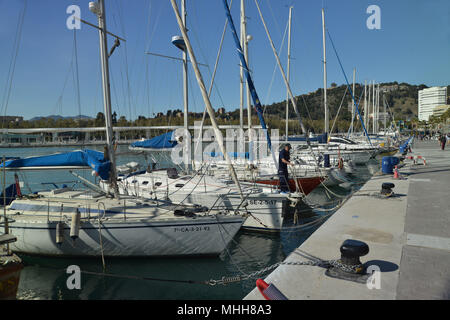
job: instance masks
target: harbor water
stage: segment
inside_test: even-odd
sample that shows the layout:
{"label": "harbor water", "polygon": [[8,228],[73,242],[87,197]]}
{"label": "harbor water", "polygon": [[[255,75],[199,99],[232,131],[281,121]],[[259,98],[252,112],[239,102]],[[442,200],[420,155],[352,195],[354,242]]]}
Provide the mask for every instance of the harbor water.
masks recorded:
{"label": "harbor water", "polygon": [[[280,234],[263,234],[240,231],[225,251],[219,257],[173,258],[106,258],[106,275],[103,274],[102,258],[52,258],[20,255],[25,264],[19,284],[18,299],[141,299],[192,299],[196,300],[209,299],[243,299],[255,286],[255,278],[229,284],[212,286],[200,283],[212,279],[218,280],[224,277],[247,275],[282,261],[317,229],[326,219],[317,224],[302,227],[298,225],[310,221],[302,219],[294,226],[292,219],[286,219],[284,227]],[[335,187],[328,191],[321,187],[315,189],[307,198],[309,203],[322,204],[340,200],[336,195],[346,196],[358,189],[379,169],[379,160],[374,160],[366,166],[356,166],[356,172],[352,177],[352,187],[348,188]],[[22,189],[23,193],[47,189],[65,184],[69,186],[76,184],[76,178],[64,170],[19,172],[19,179],[24,182]],[[16,156],[22,157],[51,154],[79,149],[74,147],[43,147],[41,148],[27,148],[3,149],[6,157]],[[144,169],[148,165],[149,156],[127,154],[127,146],[119,146],[117,152],[117,165],[134,161],[140,163]],[[81,289],[68,289],[66,283],[69,276],[65,270],[71,265],[78,265],[81,270]],[[334,211],[311,210],[309,217],[304,219],[316,218]],[[79,170],[78,174],[91,181],[95,179],[89,170]],[[13,173],[7,173],[7,185],[14,181]],[[168,164],[161,160],[158,164],[162,167]],[[263,278],[270,270],[265,273],[257,277]],[[99,146],[90,148],[101,150]]]}

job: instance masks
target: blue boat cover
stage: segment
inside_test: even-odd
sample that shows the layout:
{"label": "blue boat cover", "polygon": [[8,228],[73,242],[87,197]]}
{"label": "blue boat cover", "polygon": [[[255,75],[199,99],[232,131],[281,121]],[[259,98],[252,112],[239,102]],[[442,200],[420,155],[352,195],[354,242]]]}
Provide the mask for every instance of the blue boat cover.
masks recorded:
{"label": "blue boat cover", "polygon": [[[88,167],[92,168],[103,180],[108,180],[111,164],[109,160],[105,160],[102,152],[87,149],[85,150],[81,150],[65,153],[56,154],[44,156],[31,157],[7,161],[5,163],[5,168],[18,168],[16,169],[31,167],[52,167],[65,166]],[[3,164],[1,164],[0,168],[3,168]]]}
{"label": "blue boat cover", "polygon": [[178,144],[174,137],[175,131],[171,131],[159,136],[149,139],[142,141],[137,141],[131,144],[131,147],[137,148],[135,147],[150,149],[169,149],[174,147]]}

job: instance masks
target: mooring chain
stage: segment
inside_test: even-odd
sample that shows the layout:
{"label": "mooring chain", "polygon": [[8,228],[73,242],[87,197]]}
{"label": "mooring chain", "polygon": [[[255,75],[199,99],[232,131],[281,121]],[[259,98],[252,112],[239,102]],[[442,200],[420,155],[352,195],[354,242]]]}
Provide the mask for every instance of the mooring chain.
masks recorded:
{"label": "mooring chain", "polygon": [[225,276],[218,280],[211,279],[205,283],[211,286],[220,285],[225,285],[230,283],[239,282],[253,278],[265,273],[281,265],[302,266],[316,266],[326,268],[335,267],[349,273],[360,273],[363,269],[363,264],[353,265],[346,265],[341,263],[340,260],[319,260],[317,261],[291,261],[279,262],[262,269],[249,274],[244,276],[237,276],[225,277]]}

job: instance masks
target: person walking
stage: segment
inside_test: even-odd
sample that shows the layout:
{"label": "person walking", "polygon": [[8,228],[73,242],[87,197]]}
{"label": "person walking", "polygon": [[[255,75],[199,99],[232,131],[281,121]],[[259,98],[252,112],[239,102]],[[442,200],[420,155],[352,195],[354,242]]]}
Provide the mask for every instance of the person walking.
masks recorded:
{"label": "person walking", "polygon": [[280,187],[280,193],[287,194],[289,191],[289,182],[288,184],[289,178],[288,169],[287,165],[293,165],[290,161],[290,151],[292,147],[288,142],[287,144],[285,144],[283,149],[280,151],[279,156],[279,167],[278,172]]}
{"label": "person walking", "polygon": [[447,140],[446,136],[442,134],[439,139],[441,146],[441,150],[445,150],[445,147]]}

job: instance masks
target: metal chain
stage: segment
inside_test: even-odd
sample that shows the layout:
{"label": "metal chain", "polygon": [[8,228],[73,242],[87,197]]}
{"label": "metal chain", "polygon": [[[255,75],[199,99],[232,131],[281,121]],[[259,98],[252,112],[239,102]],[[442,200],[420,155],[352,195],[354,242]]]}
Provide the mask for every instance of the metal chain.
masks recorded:
{"label": "metal chain", "polygon": [[265,273],[281,265],[300,266],[316,266],[326,268],[335,267],[345,272],[352,273],[360,273],[363,269],[363,265],[361,264],[351,266],[343,264],[338,260],[319,260],[317,261],[298,261],[296,262],[292,261],[279,262],[262,269],[249,274],[244,276],[239,276],[225,277],[225,276],[218,280],[211,279],[211,280],[205,282],[205,284],[212,286],[219,285],[224,285],[235,282],[239,282],[253,278]]}

